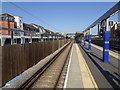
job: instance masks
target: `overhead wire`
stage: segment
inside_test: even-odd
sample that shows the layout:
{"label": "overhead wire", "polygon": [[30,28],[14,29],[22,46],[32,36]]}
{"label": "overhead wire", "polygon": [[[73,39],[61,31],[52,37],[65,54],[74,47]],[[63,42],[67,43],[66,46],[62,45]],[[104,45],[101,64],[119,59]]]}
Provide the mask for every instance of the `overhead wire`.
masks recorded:
{"label": "overhead wire", "polygon": [[34,18],[40,22],[40,21],[48,26],[50,26],[50,27],[58,30],[60,29],[58,29],[54,26],[49,24],[43,20],[37,17],[28,11],[24,9],[12,2],[10,2],[7,0],[7,2],[13,5],[26,13]]}

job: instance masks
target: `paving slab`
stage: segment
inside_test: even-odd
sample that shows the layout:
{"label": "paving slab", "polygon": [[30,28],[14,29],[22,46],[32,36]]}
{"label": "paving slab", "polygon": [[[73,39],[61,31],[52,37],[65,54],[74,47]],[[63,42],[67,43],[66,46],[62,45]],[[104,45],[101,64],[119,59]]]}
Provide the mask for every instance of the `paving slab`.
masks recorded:
{"label": "paving slab", "polygon": [[67,85],[66,88],[83,88],[83,86],[81,74],[79,63],[76,49],[75,45],[73,45],[73,49],[72,53],[71,58],[70,68],[67,81]]}

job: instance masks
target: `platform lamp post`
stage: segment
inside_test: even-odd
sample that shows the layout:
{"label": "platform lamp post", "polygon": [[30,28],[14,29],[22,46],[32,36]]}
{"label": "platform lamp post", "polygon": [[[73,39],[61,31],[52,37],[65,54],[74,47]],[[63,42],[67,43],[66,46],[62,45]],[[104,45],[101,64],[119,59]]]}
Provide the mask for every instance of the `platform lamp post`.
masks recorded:
{"label": "platform lamp post", "polygon": [[104,31],[104,37],[103,35],[104,40],[103,53],[103,59],[104,63],[108,63],[109,61],[109,46],[110,36],[109,23],[109,19],[106,19],[106,27]]}
{"label": "platform lamp post", "polygon": [[92,49],[91,44],[92,35],[91,34],[91,29],[90,27],[88,38],[89,39],[88,44],[88,50],[91,50]]}

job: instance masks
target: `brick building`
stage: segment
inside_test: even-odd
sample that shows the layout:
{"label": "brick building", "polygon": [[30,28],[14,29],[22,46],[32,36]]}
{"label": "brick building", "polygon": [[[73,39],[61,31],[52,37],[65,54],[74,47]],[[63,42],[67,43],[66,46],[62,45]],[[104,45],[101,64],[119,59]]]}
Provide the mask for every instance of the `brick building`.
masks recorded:
{"label": "brick building", "polygon": [[[9,28],[14,29],[15,27],[14,17],[9,14],[5,13],[6,14],[1,14],[0,17],[0,27]],[[10,31],[6,30],[0,30],[0,34],[5,35],[10,35]]]}
{"label": "brick building", "polygon": [[[22,18],[23,17],[17,16],[13,16],[9,14],[5,13],[3,14],[1,14],[0,17],[0,27],[9,28],[13,29],[16,28],[18,29],[32,31],[39,32],[39,29],[30,24],[23,23]],[[6,30],[0,30],[0,34],[3,35],[10,35],[10,31]]]}

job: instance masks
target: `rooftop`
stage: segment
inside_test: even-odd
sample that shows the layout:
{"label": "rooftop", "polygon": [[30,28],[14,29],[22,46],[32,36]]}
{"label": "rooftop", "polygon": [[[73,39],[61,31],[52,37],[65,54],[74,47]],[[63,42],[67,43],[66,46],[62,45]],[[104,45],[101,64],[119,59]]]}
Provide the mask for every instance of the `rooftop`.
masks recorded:
{"label": "rooftop", "polygon": [[0,17],[5,16],[13,17],[13,16],[7,13],[3,13],[5,14],[1,14]]}

